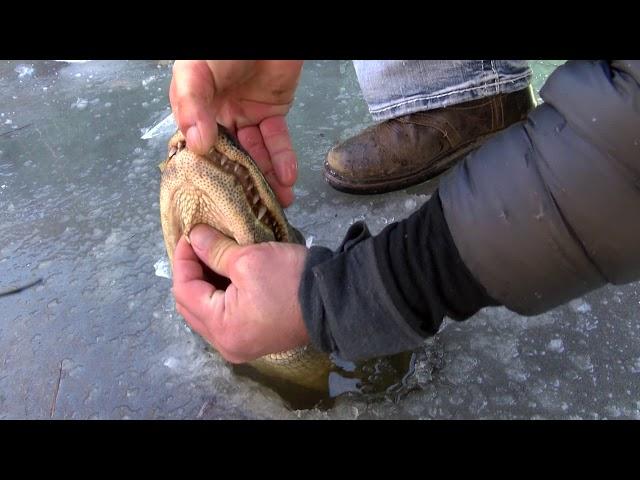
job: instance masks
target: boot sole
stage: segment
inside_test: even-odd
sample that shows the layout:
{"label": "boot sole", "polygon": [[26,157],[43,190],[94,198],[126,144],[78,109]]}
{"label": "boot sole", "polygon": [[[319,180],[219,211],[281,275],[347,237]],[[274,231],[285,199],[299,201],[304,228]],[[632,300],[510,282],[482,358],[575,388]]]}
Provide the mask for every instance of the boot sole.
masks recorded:
{"label": "boot sole", "polygon": [[391,192],[414,186],[434,178],[453,167],[460,159],[471,151],[479,147],[487,140],[504,129],[502,129],[490,134],[479,137],[472,142],[456,150],[449,155],[438,160],[424,169],[406,176],[396,178],[357,183],[340,176],[337,172],[332,171],[325,161],[324,179],[331,187],[341,192],[359,195],[378,194]]}

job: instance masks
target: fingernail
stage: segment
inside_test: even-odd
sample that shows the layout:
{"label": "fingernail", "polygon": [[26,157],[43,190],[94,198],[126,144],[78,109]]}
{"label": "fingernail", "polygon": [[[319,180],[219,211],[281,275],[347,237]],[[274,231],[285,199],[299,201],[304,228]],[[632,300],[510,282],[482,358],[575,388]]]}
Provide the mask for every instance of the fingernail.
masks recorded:
{"label": "fingernail", "polygon": [[192,247],[197,250],[204,251],[208,250],[209,247],[216,237],[216,232],[211,226],[200,224],[195,227],[191,231],[189,236],[191,243]]}
{"label": "fingernail", "polygon": [[192,125],[187,131],[186,137],[187,145],[189,149],[199,153],[202,151],[202,141],[200,132],[197,125]]}

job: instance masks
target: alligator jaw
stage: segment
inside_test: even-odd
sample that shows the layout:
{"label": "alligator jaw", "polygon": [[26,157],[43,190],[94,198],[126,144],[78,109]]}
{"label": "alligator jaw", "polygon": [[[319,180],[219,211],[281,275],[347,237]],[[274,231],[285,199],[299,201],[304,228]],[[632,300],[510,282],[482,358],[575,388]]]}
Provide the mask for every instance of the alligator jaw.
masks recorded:
{"label": "alligator jaw", "polygon": [[251,158],[224,133],[220,131],[218,143],[206,156],[199,156],[188,150],[183,136],[179,131],[170,139],[167,158],[160,166],[162,173],[161,196],[161,216],[167,250],[171,260],[174,248],[182,235],[188,236],[192,228],[199,223],[208,224],[243,245],[267,241],[276,241],[302,243],[303,239],[288,223],[284,214],[271,189]]}
{"label": "alligator jaw", "polygon": [[276,214],[270,210],[263,200],[256,186],[256,182],[247,168],[224,154],[219,152],[213,148],[209,152],[206,158],[216,169],[233,177],[233,181],[242,188],[246,205],[251,211],[254,217],[272,232],[273,237],[277,241],[286,241],[287,225],[279,222]]}

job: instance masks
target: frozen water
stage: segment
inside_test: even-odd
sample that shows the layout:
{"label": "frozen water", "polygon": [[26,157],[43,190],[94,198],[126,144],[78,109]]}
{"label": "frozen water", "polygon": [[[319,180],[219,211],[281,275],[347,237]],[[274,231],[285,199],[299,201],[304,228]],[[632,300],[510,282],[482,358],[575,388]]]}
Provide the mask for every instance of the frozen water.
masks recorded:
{"label": "frozen water", "polygon": [[87,107],[89,103],[87,99],[81,98],[77,98],[77,100],[72,104],[71,108],[75,108],[79,110],[83,110]]}
{"label": "frozen water", "polygon": [[[0,70],[1,127],[0,162],[0,290],[42,278],[42,282],[15,295],[0,298],[0,418],[246,418],[361,419],[500,418],[640,418],[640,333],[638,284],[605,288],[542,315],[526,318],[502,308],[487,308],[465,323],[446,320],[440,332],[415,352],[413,370],[389,396],[360,395],[350,378],[333,384],[347,393],[337,398],[332,409],[291,411],[274,392],[237,374],[176,314],[159,219],[158,180],[168,138],[175,130],[167,95],[172,70],[160,63],[139,61],[41,62],[1,62]],[[322,179],[322,162],[330,146],[372,123],[350,62],[307,62],[288,122],[300,164],[295,203],[286,214],[312,244],[337,248],[351,223],[365,219],[373,233],[417,210],[435,189],[435,182],[381,196],[352,196],[331,190]],[[559,62],[533,62],[536,91]],[[19,79],[18,65],[33,67],[33,73]]]}
{"label": "frozen water", "polygon": [[547,348],[551,351],[562,353],[564,350],[563,342],[562,339],[557,338],[559,339],[552,339],[549,343]]}
{"label": "frozen water", "polygon": [[575,312],[580,313],[587,313],[591,311],[591,307],[584,299],[580,298],[572,300],[569,304],[569,305]]}
{"label": "frozen water", "polygon": [[21,78],[30,76],[34,73],[34,69],[32,66],[26,65],[19,65],[13,70],[18,73],[18,78]]}
{"label": "frozen water", "polygon": [[314,236],[312,235],[310,235],[305,241],[306,247],[309,248],[313,245]]}
{"label": "frozen water", "polygon": [[162,258],[154,264],[155,273],[157,276],[169,279],[171,278],[171,272],[169,263],[167,258]]}
{"label": "frozen water", "polygon": [[141,139],[145,140],[153,138],[157,136],[167,136],[176,132],[177,127],[173,116],[170,112],[163,120],[153,127],[145,131],[141,138]]}

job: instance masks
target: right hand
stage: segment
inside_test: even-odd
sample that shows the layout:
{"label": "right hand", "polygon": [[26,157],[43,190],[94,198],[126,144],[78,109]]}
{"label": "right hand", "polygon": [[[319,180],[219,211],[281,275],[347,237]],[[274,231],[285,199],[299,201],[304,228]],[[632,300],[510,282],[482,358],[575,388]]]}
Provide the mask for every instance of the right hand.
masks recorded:
{"label": "right hand", "polygon": [[[233,363],[247,362],[265,355],[301,347],[311,342],[303,317],[298,293],[308,250],[305,246],[290,243],[270,242],[242,246],[209,226],[200,224],[190,232],[190,245],[183,236],[176,246],[173,263],[173,289],[177,310],[192,328],[218,350],[224,358]],[[232,283],[224,290],[218,289],[206,280],[202,267],[203,263],[215,272],[230,279]]]}
{"label": "right hand", "polygon": [[293,186],[297,178],[297,160],[286,125],[285,116],[291,107],[302,67],[302,61],[230,61],[213,60],[209,61],[175,61],[170,90],[170,100],[175,120],[187,141],[187,147],[196,153],[205,154],[216,143],[218,131],[217,123],[222,124],[231,131],[256,162],[282,205],[287,208],[294,200]]}

